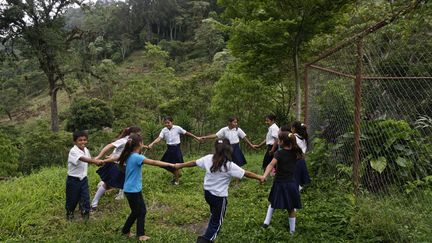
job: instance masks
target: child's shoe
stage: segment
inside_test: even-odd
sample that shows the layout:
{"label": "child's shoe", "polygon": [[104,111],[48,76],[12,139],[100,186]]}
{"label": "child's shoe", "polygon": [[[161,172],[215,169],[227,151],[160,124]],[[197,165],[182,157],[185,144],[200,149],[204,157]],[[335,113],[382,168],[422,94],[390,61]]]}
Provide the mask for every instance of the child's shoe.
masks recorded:
{"label": "child's shoe", "polygon": [[82,217],[85,221],[89,220],[89,213],[90,215],[89,211],[85,211],[81,212]]}
{"label": "child's shoe", "polygon": [[267,229],[269,225],[264,223],[263,223],[261,227],[261,228],[266,229]]}
{"label": "child's shoe", "polygon": [[196,243],[212,243],[213,241],[208,240],[203,237],[204,236],[199,236],[197,239]]}
{"label": "child's shoe", "polygon": [[123,190],[120,190],[118,194],[116,195],[115,200],[123,200],[124,198],[124,194]]}
{"label": "child's shoe", "polygon": [[72,211],[67,211],[66,215],[66,219],[69,220],[73,220],[74,218],[74,212]]}

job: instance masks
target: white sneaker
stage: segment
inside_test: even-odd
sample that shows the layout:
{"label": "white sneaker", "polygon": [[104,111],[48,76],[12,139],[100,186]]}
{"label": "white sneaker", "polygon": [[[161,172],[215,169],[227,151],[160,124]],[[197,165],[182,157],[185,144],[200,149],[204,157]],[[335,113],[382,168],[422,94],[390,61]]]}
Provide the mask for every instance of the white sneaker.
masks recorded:
{"label": "white sneaker", "polygon": [[97,184],[97,189],[98,189],[102,186],[105,184],[103,183],[105,182],[101,181]]}
{"label": "white sneaker", "polygon": [[116,195],[115,200],[123,200],[124,199],[124,195],[123,190],[120,190],[118,194]]}

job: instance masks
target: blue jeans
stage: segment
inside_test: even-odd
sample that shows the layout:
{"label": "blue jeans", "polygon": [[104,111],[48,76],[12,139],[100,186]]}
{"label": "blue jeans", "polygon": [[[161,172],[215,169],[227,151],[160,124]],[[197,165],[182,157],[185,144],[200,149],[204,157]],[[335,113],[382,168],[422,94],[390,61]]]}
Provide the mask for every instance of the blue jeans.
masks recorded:
{"label": "blue jeans", "polygon": [[68,176],[66,182],[66,203],[65,207],[68,212],[73,212],[79,202],[79,208],[82,213],[88,213],[90,210],[90,201],[88,181],[87,176],[82,180],[76,177]]}

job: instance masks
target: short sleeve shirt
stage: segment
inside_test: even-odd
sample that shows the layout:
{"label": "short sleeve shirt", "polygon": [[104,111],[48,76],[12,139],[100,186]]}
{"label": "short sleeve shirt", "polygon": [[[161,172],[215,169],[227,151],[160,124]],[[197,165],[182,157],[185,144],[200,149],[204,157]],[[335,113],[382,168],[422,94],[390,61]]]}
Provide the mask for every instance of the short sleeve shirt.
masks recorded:
{"label": "short sleeve shirt", "polygon": [[120,156],[126,144],[129,137],[130,136],[126,136],[117,140],[112,143],[111,143],[115,148],[111,155],[118,156]]}
{"label": "short sleeve shirt", "polygon": [[142,155],[137,153],[132,153],[128,158],[126,161],[125,177],[125,181],[124,186],[123,188],[124,192],[131,193],[141,192],[142,190],[142,172],[141,172],[143,161],[146,158]]}
{"label": "short sleeve shirt", "polygon": [[88,163],[81,161],[80,158],[83,157],[91,158],[91,156],[89,151],[85,146],[84,150],[82,150],[75,145],[74,146],[70,151],[68,157],[68,175],[71,176],[76,177],[82,180],[87,176],[88,164]]}
{"label": "short sleeve shirt", "polygon": [[228,187],[232,176],[233,177],[241,179],[244,176],[245,172],[241,167],[230,161],[227,162],[227,169],[222,165],[221,171],[211,172],[211,168],[213,164],[213,155],[209,154],[201,158],[196,161],[197,166],[198,166],[205,170],[206,172],[204,179],[204,189],[208,191],[212,194],[219,197],[228,197]]}
{"label": "short sleeve shirt", "polygon": [[298,134],[295,134],[296,141],[298,146],[302,151],[305,155],[307,149],[307,145],[306,140],[301,138]]}
{"label": "short sleeve shirt", "polygon": [[294,178],[294,174],[295,168],[297,161],[297,157],[296,153],[290,150],[282,149],[276,152],[274,157],[277,161],[277,168],[275,178],[275,180],[280,181],[292,181]]}
{"label": "short sleeve shirt", "polygon": [[275,123],[268,128],[268,132],[266,136],[266,145],[273,145],[278,138],[279,128]]}
{"label": "short sleeve shirt", "polygon": [[231,129],[230,130],[228,126],[219,130],[216,134],[217,137],[221,139],[225,138],[229,140],[230,142],[230,144],[236,144],[240,142],[240,139],[244,139],[246,136],[245,132],[240,128],[235,128]]}
{"label": "short sleeve shirt", "polygon": [[170,129],[166,128],[166,127],[162,129],[159,135],[159,138],[164,139],[168,145],[175,145],[180,144],[180,135],[182,134],[186,134],[187,131],[181,127],[176,125],[172,125],[174,126]]}

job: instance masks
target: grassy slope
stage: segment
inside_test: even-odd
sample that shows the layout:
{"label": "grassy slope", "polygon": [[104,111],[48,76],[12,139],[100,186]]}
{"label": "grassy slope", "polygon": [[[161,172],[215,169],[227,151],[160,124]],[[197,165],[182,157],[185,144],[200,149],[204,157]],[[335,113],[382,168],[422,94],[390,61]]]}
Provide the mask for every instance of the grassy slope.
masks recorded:
{"label": "grassy slope", "polygon": [[[302,195],[304,209],[298,211],[297,232],[292,238],[287,231],[287,212],[280,210],[276,210],[270,227],[266,230],[260,229],[267,207],[267,197],[271,184],[260,185],[255,181],[246,178],[238,188],[231,186],[230,191],[228,208],[218,242],[285,242],[289,241],[312,242],[322,241],[333,242],[385,241],[389,239],[402,239],[406,241],[426,242],[430,234],[431,211],[430,207],[421,203],[413,204],[413,210],[405,212],[403,208],[398,209],[399,205],[404,205],[396,198],[380,201],[372,196],[358,201],[357,206],[352,195],[338,192],[336,187],[318,182],[306,190]],[[115,191],[110,192],[100,200],[99,210],[92,215],[90,221],[86,223],[80,219],[78,212],[76,212],[77,219],[71,222],[66,221],[64,215],[66,168],[47,168],[29,176],[5,182],[0,182],[0,241],[42,241],[60,242],[69,241],[96,242],[125,242],[134,241],[121,236],[120,229],[130,211],[126,200],[114,201]],[[204,173],[198,168],[184,169],[180,187],[170,185],[170,175],[157,167],[145,166],[143,170],[143,192],[147,206],[146,229],[148,235],[152,237],[152,242],[192,242],[205,229],[209,215],[208,208],[203,196],[202,183]],[[261,155],[249,155],[247,169],[258,172],[260,165]],[[91,198],[99,181],[93,165],[89,171]]]}

